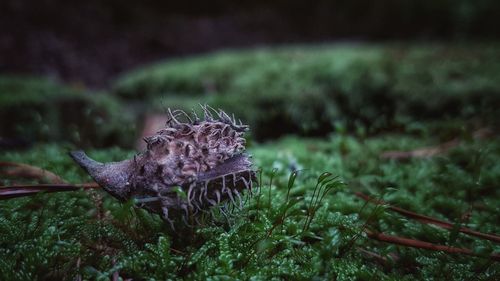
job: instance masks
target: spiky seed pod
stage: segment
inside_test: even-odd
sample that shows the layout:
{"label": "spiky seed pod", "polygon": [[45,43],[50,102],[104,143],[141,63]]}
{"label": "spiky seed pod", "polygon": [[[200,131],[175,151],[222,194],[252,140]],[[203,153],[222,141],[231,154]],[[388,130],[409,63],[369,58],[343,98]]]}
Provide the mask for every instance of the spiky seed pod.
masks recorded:
{"label": "spiky seed pod", "polygon": [[[249,156],[245,154],[245,140],[243,136],[248,127],[221,110],[217,111],[207,106],[202,106],[205,116],[201,121],[196,114],[189,115],[180,110],[168,111],[169,117],[165,127],[152,136],[145,138],[147,149],[133,158],[119,162],[102,164],[94,161],[87,157],[84,152],[80,151],[70,153],[74,160],[82,166],[102,188],[122,202],[133,198],[142,207],[161,216],[173,226],[173,218],[180,215],[184,220],[191,215],[195,216],[202,211],[208,210],[210,206],[218,205],[224,200],[229,200],[234,204],[241,205],[241,190],[251,189],[256,174],[251,167]],[[181,188],[182,193],[176,188]]]}

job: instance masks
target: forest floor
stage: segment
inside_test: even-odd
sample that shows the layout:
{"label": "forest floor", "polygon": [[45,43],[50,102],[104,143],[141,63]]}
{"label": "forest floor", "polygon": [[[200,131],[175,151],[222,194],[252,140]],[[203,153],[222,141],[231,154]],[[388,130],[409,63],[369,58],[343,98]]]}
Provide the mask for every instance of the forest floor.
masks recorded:
{"label": "forest floor", "polygon": [[[234,208],[228,218],[206,218],[199,227],[172,231],[156,216],[133,207],[133,202],[122,204],[100,190],[86,190],[41,194],[30,197],[6,200],[0,203],[0,274],[3,280],[64,279],[128,279],[160,280],[180,278],[221,280],[242,279],[263,280],[282,279],[391,280],[497,280],[500,272],[499,255],[499,220],[500,144],[484,136],[479,137],[465,133],[445,145],[433,137],[419,138],[403,134],[391,134],[368,137],[353,136],[337,133],[325,140],[291,137],[264,144],[252,143],[248,150],[254,157],[255,168],[261,170],[261,187],[255,189],[241,210]],[[54,173],[71,184],[91,181],[66,154],[74,145],[47,145],[36,146],[30,150],[3,154],[0,161],[27,163]],[[121,160],[131,156],[135,152],[119,149],[91,150],[90,155],[101,161]],[[430,243],[441,248],[421,249]],[[2,183],[15,183],[17,179],[12,178]],[[367,195],[375,200],[368,204]]]}
{"label": "forest floor", "polygon": [[[0,123],[0,180],[0,231],[0,280],[310,280],[500,280],[500,145],[498,130],[500,44],[448,45],[391,45],[302,46],[226,52],[156,64],[133,71],[118,79],[110,89],[98,92],[44,78],[0,75],[0,119],[9,121]],[[139,128],[152,116],[165,111],[166,106],[187,109],[196,107],[198,103],[207,103],[235,114],[251,126],[247,139],[247,151],[252,155],[258,181],[252,192],[245,192],[243,206],[234,205],[214,207],[214,216],[201,217],[199,226],[172,229],[157,216],[135,207],[134,200],[122,204],[97,187],[7,199],[5,186],[31,184],[91,183],[91,178],[67,156],[70,150],[85,149],[92,158],[103,162],[118,161],[132,157],[138,152],[134,146],[141,135]]]}

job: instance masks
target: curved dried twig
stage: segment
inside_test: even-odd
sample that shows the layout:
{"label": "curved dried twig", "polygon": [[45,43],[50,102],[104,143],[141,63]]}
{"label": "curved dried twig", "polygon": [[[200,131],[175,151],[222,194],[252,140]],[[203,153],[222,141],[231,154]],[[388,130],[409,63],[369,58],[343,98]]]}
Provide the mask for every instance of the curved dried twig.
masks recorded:
{"label": "curved dried twig", "polygon": [[[455,228],[455,224],[441,220],[431,217],[412,212],[398,207],[392,206],[388,204],[381,200],[374,199],[369,196],[359,192],[356,192],[355,195],[364,200],[371,203],[379,204],[383,204],[389,209],[398,213],[404,216],[417,220],[422,223],[428,224],[432,224],[445,229],[451,230]],[[480,238],[489,240],[500,244],[500,236],[492,234],[483,233],[466,227],[460,227],[458,230],[459,232]]]}
{"label": "curved dried twig", "polygon": [[34,179],[46,183],[54,183],[59,184],[66,183],[62,178],[55,174],[51,172],[41,168],[26,164],[10,162],[0,162],[0,174],[7,176],[28,179]]}
{"label": "curved dried twig", "polygon": [[[480,257],[484,257],[484,256],[474,253],[471,249],[459,248],[450,246],[435,244],[428,242],[407,238],[395,236],[388,235],[383,233],[374,232],[369,230],[365,230],[365,232],[369,238],[384,242],[410,247],[430,250],[448,252],[446,253],[462,254],[472,256]],[[496,253],[493,253],[486,257],[487,257],[495,261],[500,261],[500,255]]]}
{"label": "curved dried twig", "polygon": [[46,192],[51,193],[56,192],[73,191],[82,189],[101,188],[95,183],[84,183],[82,184],[49,184],[29,185],[25,185],[5,186],[0,188],[0,200],[3,200],[15,198],[27,196],[34,195],[41,192]]}

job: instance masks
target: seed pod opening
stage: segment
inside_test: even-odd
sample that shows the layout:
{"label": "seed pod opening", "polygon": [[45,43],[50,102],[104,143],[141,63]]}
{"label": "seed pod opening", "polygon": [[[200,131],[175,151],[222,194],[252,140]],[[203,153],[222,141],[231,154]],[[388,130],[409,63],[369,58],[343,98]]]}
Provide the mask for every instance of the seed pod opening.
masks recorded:
{"label": "seed pod opening", "polygon": [[[249,128],[221,110],[215,110],[208,106],[202,106],[204,115],[202,120],[194,113],[190,115],[180,110],[168,111],[168,119],[165,126],[154,135],[144,139],[148,148],[131,159],[112,163],[99,163],[90,159],[82,151],[70,153],[74,160],[84,168],[102,188],[119,200],[124,201],[134,198],[140,207],[161,215],[163,219],[173,225],[175,218],[180,216],[186,221],[186,216],[195,216],[226,200],[237,205],[241,205],[241,194],[243,190],[251,190],[255,176],[249,156],[245,153],[245,143],[244,134]],[[184,195],[179,194],[179,189]]]}

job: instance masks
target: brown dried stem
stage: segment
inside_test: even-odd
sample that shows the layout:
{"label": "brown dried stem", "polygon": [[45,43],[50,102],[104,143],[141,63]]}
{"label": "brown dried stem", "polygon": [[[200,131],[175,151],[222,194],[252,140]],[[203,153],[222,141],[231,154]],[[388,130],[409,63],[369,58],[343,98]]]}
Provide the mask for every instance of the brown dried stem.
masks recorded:
{"label": "brown dried stem", "polygon": [[[458,138],[454,139],[436,146],[426,147],[416,149],[408,151],[389,151],[383,152],[379,157],[383,159],[406,160],[412,158],[427,158],[446,153],[451,149],[456,147],[460,145],[462,141]],[[492,130],[488,128],[483,128],[476,131],[472,134],[472,139],[485,139],[489,137],[493,134]]]}
{"label": "brown dried stem", "polygon": [[44,169],[26,164],[9,162],[0,162],[0,174],[7,176],[28,179],[34,179],[44,183],[52,183],[61,184],[66,183],[62,178],[55,174],[51,172]]}
{"label": "brown dried stem", "polygon": [[[462,254],[472,256],[481,257],[481,255],[474,253],[471,249],[459,248],[450,246],[440,245],[418,240],[401,237],[388,235],[383,233],[374,232],[369,230],[365,230],[365,232],[369,238],[384,242],[410,247],[430,250],[448,252],[446,253]],[[493,253],[486,257],[496,261],[500,261],[500,254]]]}
{"label": "brown dried stem", "polygon": [[40,192],[50,192],[48,193],[56,192],[73,191],[81,189],[100,188],[97,183],[93,183],[73,184],[49,184],[29,185],[25,185],[5,186],[0,188],[0,200],[4,200],[9,199],[26,196],[34,195]]}
{"label": "brown dried stem", "polygon": [[[397,207],[388,204],[383,201],[372,198],[360,192],[356,192],[355,195],[368,202],[372,203],[385,205],[389,209],[398,213],[402,215],[416,220],[422,223],[428,224],[432,224],[442,228],[450,230],[455,228],[455,225],[452,223],[427,216],[416,213]],[[480,238],[489,240],[500,244],[500,236],[480,232],[464,227],[460,227],[458,230],[459,232]]]}
{"label": "brown dried stem", "polygon": [[388,159],[403,160],[411,158],[426,158],[445,153],[452,148],[457,147],[461,142],[456,139],[451,141],[441,144],[437,146],[420,148],[408,151],[388,151],[384,152],[379,156],[383,159]]}
{"label": "brown dried stem", "polygon": [[365,257],[374,261],[381,265],[385,268],[389,268],[391,264],[391,261],[385,256],[379,254],[375,252],[370,251],[366,249],[360,248],[362,247],[356,247],[357,251],[361,253]]}

